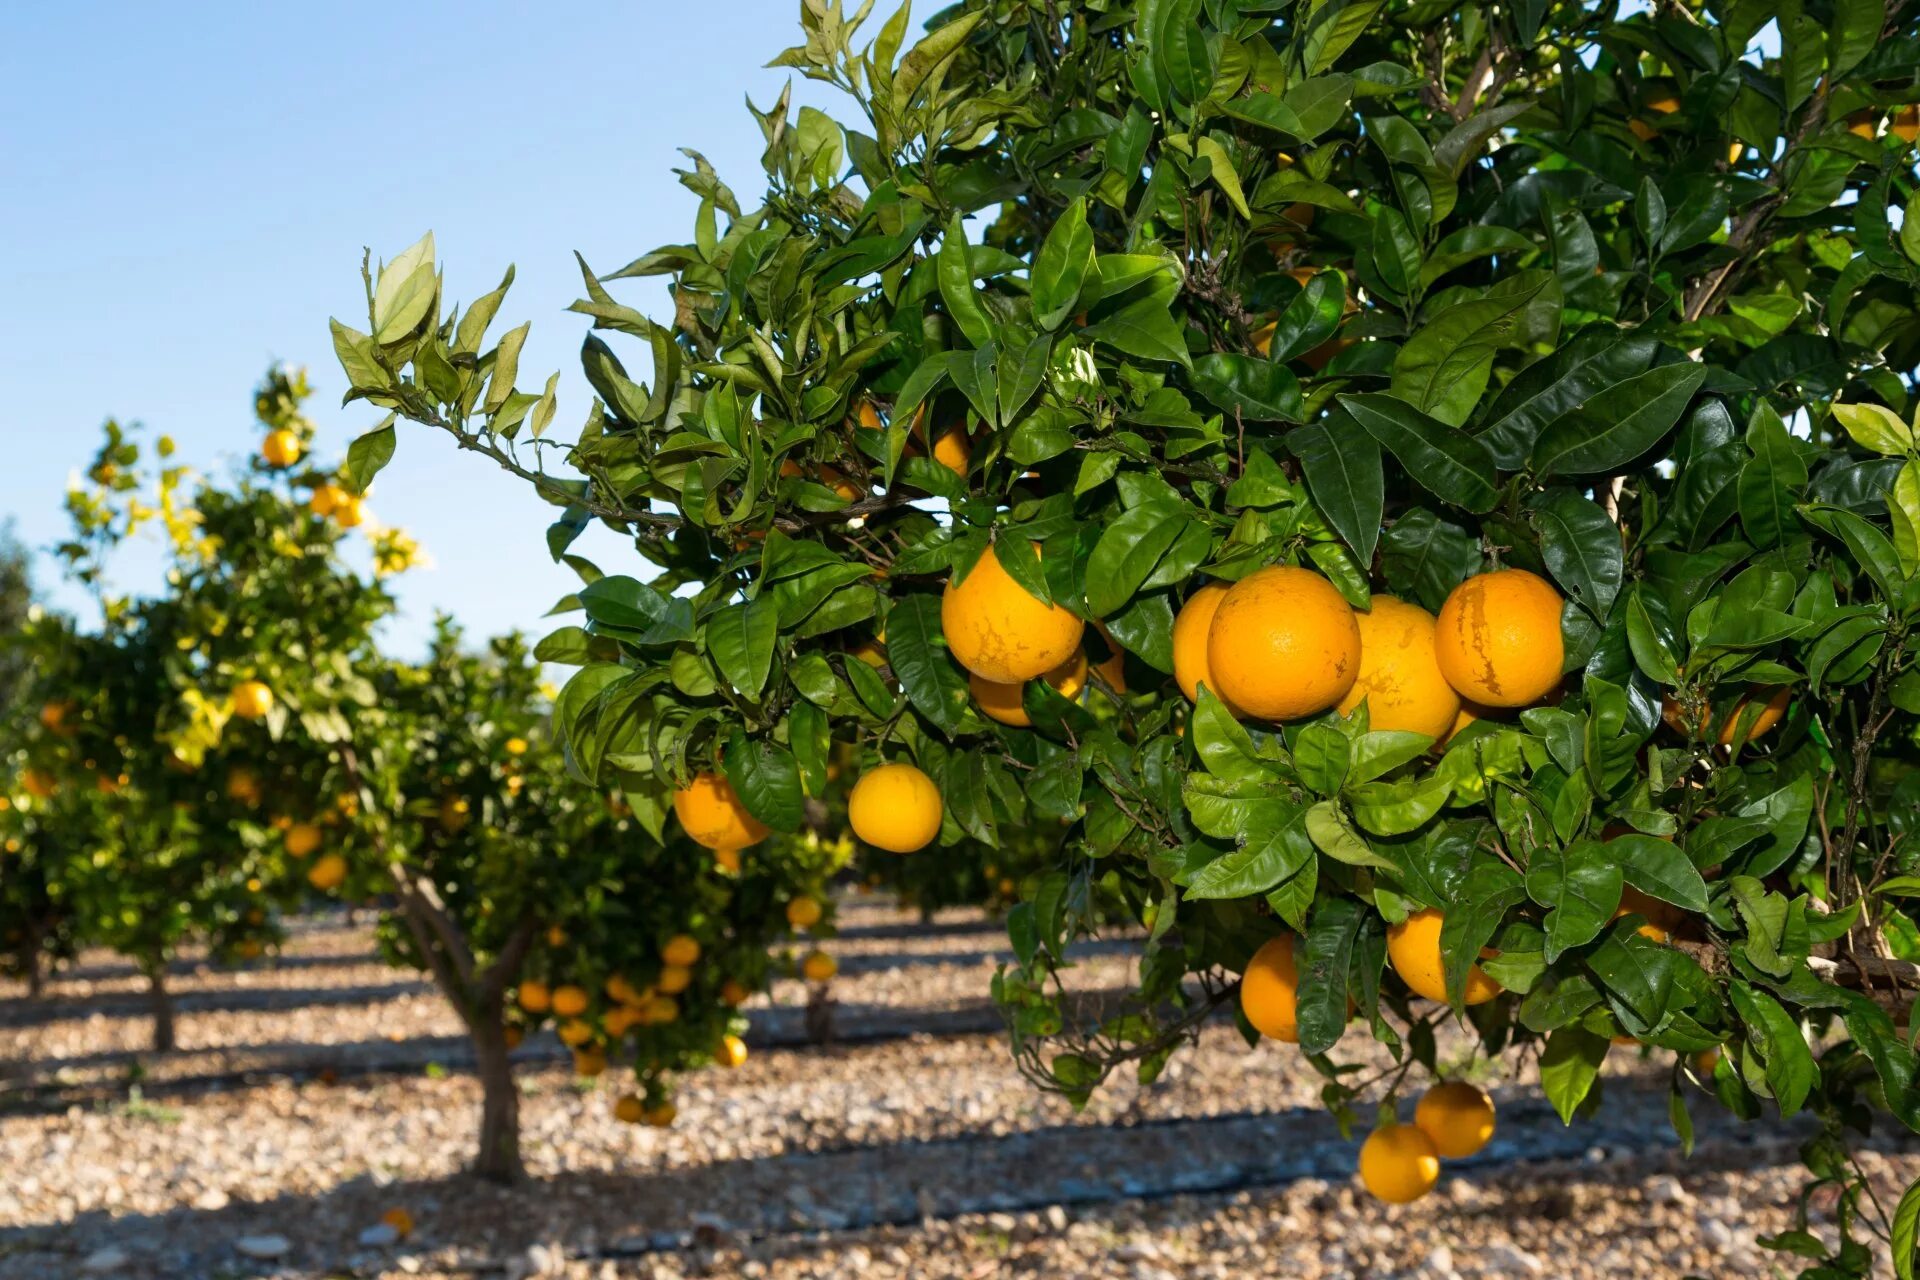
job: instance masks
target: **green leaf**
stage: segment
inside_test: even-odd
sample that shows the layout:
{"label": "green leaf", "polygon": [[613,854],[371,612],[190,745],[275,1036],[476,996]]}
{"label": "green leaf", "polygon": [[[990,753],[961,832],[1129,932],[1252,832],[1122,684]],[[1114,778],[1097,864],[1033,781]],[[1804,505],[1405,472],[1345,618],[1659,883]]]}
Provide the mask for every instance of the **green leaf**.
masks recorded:
{"label": "green leaf", "polygon": [[1652,369],[1602,391],[1542,432],[1532,451],[1530,465],[1536,476],[1586,474],[1611,471],[1640,457],[1671,429],[1705,379],[1706,367],[1688,361]]}
{"label": "green leaf", "polygon": [[1904,1191],[1893,1215],[1890,1237],[1890,1253],[1897,1280],[1914,1280],[1917,1242],[1920,1238],[1920,1177]]}
{"label": "green leaf", "polygon": [[1599,1069],[1608,1049],[1607,1039],[1578,1027],[1568,1026],[1552,1032],[1541,1055],[1539,1067],[1542,1087],[1564,1124],[1569,1124],[1598,1077]]}
{"label": "green leaf", "polygon": [[1455,427],[1465,420],[1486,385],[1495,353],[1520,339],[1528,308],[1547,289],[1558,295],[1557,278],[1546,272],[1533,272],[1530,286],[1506,291],[1503,296],[1474,298],[1443,309],[1413,335],[1395,357],[1391,394]]}
{"label": "green leaf", "polygon": [[975,348],[986,346],[993,339],[993,326],[976,293],[965,233],[960,213],[956,211],[951,219],[937,257],[937,274],[940,293],[948,314]]}
{"label": "green leaf", "polygon": [[1476,513],[1491,510],[1497,499],[1497,484],[1493,460],[1477,439],[1438,421],[1391,395],[1375,394],[1344,394],[1337,399],[1355,422],[1401,462],[1411,476],[1437,498]]}
{"label": "green leaf", "polygon": [[492,371],[481,407],[488,414],[499,411],[514,391],[520,354],[530,330],[530,322],[516,327],[503,335],[495,351]]}
{"label": "green leaf", "polygon": [[1268,338],[1267,358],[1279,362],[1288,361],[1327,342],[1337,333],[1343,320],[1348,288],[1346,276],[1335,269],[1317,271],[1293,298],[1274,323]]}
{"label": "green leaf", "polygon": [[1833,403],[1831,413],[1856,443],[1874,453],[1890,456],[1905,455],[1914,448],[1914,437],[1911,427],[1891,409],[1877,404],[1847,404]]}
{"label": "green leaf", "polygon": [[896,118],[902,116],[941,65],[954,56],[980,22],[988,16],[985,10],[961,15],[933,30],[913,46],[892,76],[891,104]]}
{"label": "green leaf", "polygon": [[1218,697],[1202,683],[1195,705],[1189,731],[1196,751],[1209,773],[1226,780],[1241,782],[1272,782],[1280,775],[1275,763],[1260,757],[1245,726],[1235,719]]}
{"label": "green leaf", "polygon": [[1347,820],[1337,801],[1323,800],[1309,807],[1304,820],[1305,829],[1314,846],[1330,857],[1348,865],[1374,867],[1392,871],[1400,870],[1395,862],[1377,852]]}
{"label": "green leaf", "polygon": [[1610,326],[1597,325],[1584,330],[1548,358],[1531,365],[1510,383],[1490,408],[1488,421],[1478,434],[1500,468],[1510,470],[1522,467],[1543,430],[1604,390],[1646,370],[1659,347],[1654,339],[1636,334],[1623,337]]}
{"label": "green leaf", "polygon": [[958,730],[971,699],[967,683],[948,656],[940,619],[939,598],[922,592],[897,601],[887,616],[887,653],[890,666],[912,704],[936,726],[950,735]]}
{"label": "green leaf", "polygon": [[735,728],[730,735],[725,752],[725,768],[728,779],[746,809],[757,819],[775,830],[792,832],[800,826],[804,817],[804,795],[798,768],[792,754],[784,747],[766,737],[750,738],[743,729]]}
{"label": "green leaf", "polygon": [[1094,238],[1087,222],[1085,198],[1077,198],[1052,226],[1035,259],[1031,274],[1031,292],[1034,320],[1045,330],[1056,330],[1074,312],[1084,284],[1095,263]]}
{"label": "green leaf", "polygon": [[1212,178],[1243,218],[1252,218],[1237,174],[1225,147],[1212,137],[1203,135],[1195,140],[1195,155],[1208,161]]}
{"label": "green leaf", "polygon": [[425,319],[437,296],[439,283],[434,261],[434,234],[430,231],[380,270],[372,305],[373,341],[383,345],[395,342],[409,335]]}
{"label": "green leaf", "polygon": [[1807,483],[1808,470],[1782,420],[1765,402],[1756,407],[1746,438],[1753,455],[1742,467],[1737,492],[1742,527],[1756,547],[1766,548],[1779,545],[1800,528],[1794,514],[1794,505]]}
{"label": "green leaf", "polygon": [[1148,296],[1133,302],[1081,330],[1082,337],[1102,343],[1126,354],[1144,359],[1167,361],[1187,365],[1189,356],[1182,327],[1170,313],[1168,300],[1164,297]]}
{"label": "green leaf", "polygon": [[390,414],[382,425],[360,436],[350,445],[346,462],[340,473],[341,482],[350,490],[357,493],[365,493],[376,475],[390,463],[396,448],[395,416]]}
{"label": "green leaf", "polygon": [[380,363],[378,350],[371,337],[330,318],[329,323],[335,352],[353,390],[383,391],[393,387],[392,377]]}
{"label": "green leaf", "polygon": [[1529,503],[1535,526],[1540,533],[1542,556],[1555,579],[1601,620],[1607,618],[1624,578],[1624,554],[1620,527],[1596,503],[1569,488],[1555,488],[1536,495]]}
{"label": "green leaf", "polygon": [[1288,433],[1285,444],[1299,461],[1315,504],[1332,528],[1347,542],[1362,563],[1371,564],[1381,531],[1385,499],[1384,476],[1379,445],[1370,435],[1349,429],[1336,434],[1325,423],[1314,422]]}
{"label": "green leaf", "polygon": [[1183,504],[1167,501],[1154,501],[1131,508],[1107,525],[1087,562],[1086,608],[1096,617],[1105,617],[1127,604],[1194,518],[1194,513]]}
{"label": "green leaf", "polygon": [[1304,416],[1299,380],[1282,364],[1242,353],[1211,353],[1193,361],[1191,379],[1194,387],[1212,403],[1232,415],[1254,422],[1276,421],[1297,422]]}
{"label": "green leaf", "polygon": [[1283,825],[1269,828],[1251,837],[1245,846],[1212,860],[1192,878],[1185,895],[1188,899],[1236,899],[1261,894],[1297,872],[1302,864],[1314,855],[1314,847],[1304,831],[1302,811],[1296,810]]}
{"label": "green leaf", "polygon": [[1332,1049],[1345,1030],[1351,1005],[1349,983],[1354,963],[1355,944],[1370,915],[1352,898],[1331,898],[1317,905],[1310,917],[1303,954],[1296,959],[1300,969],[1297,999],[1297,1012],[1300,1052],[1317,1056]]}
{"label": "green leaf", "polygon": [[706,646],[720,672],[737,692],[751,701],[757,701],[769,675],[779,624],[779,608],[772,594],[763,594],[745,602],[726,606],[714,614],[707,623]]}
{"label": "green leaf", "polygon": [[1550,964],[1565,951],[1592,941],[1611,919],[1620,902],[1622,884],[1621,869],[1611,861],[1598,842],[1582,841],[1563,851],[1547,845],[1534,851],[1525,876],[1528,895],[1545,909],[1546,959]]}
{"label": "green leaf", "polygon": [[1603,846],[1607,855],[1617,862],[1627,883],[1653,897],[1693,912],[1704,912],[1707,908],[1706,885],[1697,868],[1672,841],[1649,835],[1634,833],[1608,839]]}
{"label": "green leaf", "polygon": [[1766,1081],[1783,1116],[1791,1116],[1801,1109],[1818,1076],[1818,1067],[1798,1022],[1771,996],[1737,979],[1729,984],[1727,990],[1746,1030],[1748,1041],[1764,1062]]}

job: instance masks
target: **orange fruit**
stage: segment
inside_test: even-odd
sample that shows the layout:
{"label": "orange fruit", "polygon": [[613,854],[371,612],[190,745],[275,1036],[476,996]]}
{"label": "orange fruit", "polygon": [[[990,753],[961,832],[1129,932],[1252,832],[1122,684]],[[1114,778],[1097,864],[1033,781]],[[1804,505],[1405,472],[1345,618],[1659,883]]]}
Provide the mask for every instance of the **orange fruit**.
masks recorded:
{"label": "orange fruit", "polygon": [[693,975],[691,969],[684,966],[669,964],[663,967],[655,981],[655,986],[658,992],[668,995],[676,995],[686,990],[691,983]]}
{"label": "orange fruit", "polygon": [[1717,1045],[1694,1053],[1690,1058],[1690,1064],[1696,1074],[1704,1080],[1712,1077],[1716,1071],[1721,1057],[1721,1050]]}
{"label": "orange fruit", "polygon": [[947,426],[934,440],[931,451],[934,460],[964,479],[969,468],[971,456],[970,441],[963,423]]}
{"label": "orange fruit", "polygon": [[273,691],[260,680],[250,679],[241,681],[234,686],[231,696],[234,715],[245,720],[257,720],[268,714],[274,703]]}
{"label": "orange fruit", "polygon": [[550,926],[546,933],[547,946],[551,949],[556,949],[565,945],[568,940],[568,936],[564,928],[556,924]]}
{"label": "orange fruit", "polygon": [[388,1209],[381,1217],[382,1223],[392,1227],[400,1237],[405,1238],[411,1234],[415,1226],[414,1219],[408,1210],[402,1207]]}
{"label": "orange fruit", "polygon": [[679,934],[670,938],[662,948],[660,953],[663,963],[670,966],[689,967],[698,962],[701,954],[701,947],[699,941],[688,934]]}
{"label": "orange fruit", "polygon": [[39,721],[46,730],[57,735],[65,736],[71,733],[73,727],[68,722],[68,716],[73,712],[73,704],[63,700],[52,700],[43,704],[38,713]]}
{"label": "orange fruit", "polygon": [[307,878],[314,888],[323,892],[327,892],[339,887],[347,877],[348,867],[345,858],[336,853],[329,853],[318,859],[309,870]]}
{"label": "orange fruit", "polygon": [[[1447,1000],[1440,937],[1444,917],[1438,910],[1427,907],[1388,929],[1388,955],[1392,966],[1409,989],[1420,996],[1440,1002]],[[1491,1000],[1504,989],[1475,964],[1470,968],[1465,986],[1464,1004],[1473,1005]]]}
{"label": "orange fruit", "polygon": [[1470,577],[1450,593],[1437,618],[1434,653],[1443,676],[1463,698],[1489,707],[1521,707],[1533,704],[1552,691],[1561,680],[1564,652],[1560,616],[1565,602],[1557,590],[1541,577],[1522,569],[1502,569]]}
{"label": "orange fruit", "polygon": [[1204,683],[1216,697],[1220,693],[1211,677],[1208,662],[1208,636],[1218,606],[1228,593],[1229,584],[1213,581],[1205,584],[1188,597],[1176,618],[1172,633],[1174,676],[1183,694],[1191,701],[1197,700],[1199,686]]}
{"label": "orange fruit", "polygon": [[553,989],[551,1000],[553,1012],[558,1016],[564,1018],[576,1018],[587,1012],[590,1002],[588,992],[576,985],[566,984]]}
{"label": "orange fruit", "polygon": [[678,1001],[667,995],[655,995],[649,999],[643,1007],[643,1020],[650,1025],[670,1024],[676,1022],[680,1015],[680,1007]]}
{"label": "orange fruit", "polygon": [[575,1017],[562,1022],[557,1029],[557,1035],[565,1045],[577,1048],[592,1039],[594,1032],[590,1024]]}
{"label": "orange fruit", "polygon": [[512,756],[524,755],[529,748],[527,740],[518,736],[507,739],[503,746],[505,751]]}
{"label": "orange fruit", "polygon": [[1044,675],[1069,659],[1080,643],[1085,624],[1063,605],[1041,603],[1015,581],[989,549],[960,583],[949,580],[943,595],[941,613],[943,631],[954,658],[971,673],[1000,684],[1015,684]]}
{"label": "orange fruit", "polygon": [[524,1029],[518,1025],[509,1025],[504,1028],[503,1035],[503,1040],[506,1046],[510,1051],[519,1048],[524,1039]]}
{"label": "orange fruit", "polygon": [[1678,925],[1683,914],[1671,905],[1647,895],[1629,885],[1623,886],[1621,899],[1613,918],[1617,919],[1629,915],[1640,915],[1647,922],[1636,930],[1640,935],[1660,943],[1669,941],[1671,929]]}
{"label": "orange fruit", "polygon": [[302,452],[301,443],[297,434],[289,429],[282,428],[269,432],[262,442],[261,453],[264,460],[272,467],[283,468],[291,465],[298,460]]}
{"label": "orange fruit", "polygon": [[1422,608],[1389,596],[1374,595],[1369,610],[1355,614],[1361,637],[1361,663],[1354,685],[1336,706],[1342,714],[1349,714],[1364,701],[1368,705],[1370,729],[1414,732],[1438,739],[1450,734],[1461,711],[1460,697],[1442,674],[1434,655],[1434,617]]}
{"label": "orange fruit", "polygon": [[1880,117],[1876,110],[1869,108],[1851,113],[1847,118],[1848,132],[1863,139],[1872,140],[1877,136]]}
{"label": "orange fruit", "polygon": [[642,1123],[645,1113],[645,1106],[640,1098],[632,1094],[625,1094],[617,1100],[614,1107],[615,1119],[622,1123],[631,1124]]}
{"label": "orange fruit", "polygon": [[677,1117],[677,1106],[669,1101],[664,1101],[656,1105],[646,1108],[641,1117],[642,1122],[647,1126],[659,1128],[670,1127]]}
{"label": "orange fruit", "polygon": [[332,514],[336,522],[343,528],[356,528],[362,524],[365,517],[364,500],[362,496],[343,492],[334,507]]}
{"label": "orange fruit", "polygon": [[862,842],[896,853],[911,853],[924,847],[939,836],[943,811],[942,795],[931,779],[916,766],[906,763],[883,764],[867,772],[856,783],[848,798],[848,817],[854,833]]}
{"label": "orange fruit", "polygon": [[1216,608],[1208,636],[1206,666],[1218,683],[1218,693],[1231,705],[1249,715],[1274,720],[1293,720],[1323,711],[1343,698],[1357,679],[1361,660],[1361,635],[1352,608],[1327,579],[1306,569],[1277,565],[1258,570],[1231,587]]}
{"label": "orange fruit", "polygon": [[[1004,724],[1019,727],[1029,726],[1031,721],[1025,710],[1023,700],[1024,683],[1003,684],[987,680],[977,674],[969,674],[969,684],[975,700],[981,711],[990,718]],[[1064,697],[1070,700],[1076,699],[1086,684],[1088,664],[1084,650],[1076,650],[1068,659],[1041,677]]]}
{"label": "orange fruit", "polygon": [[729,874],[736,875],[740,874],[742,862],[741,857],[741,851],[737,849],[718,849],[713,851],[716,865],[721,869]]}
{"label": "orange fruit", "polygon": [[624,975],[616,974],[606,979],[603,985],[603,990],[609,999],[623,1005],[635,1005],[640,1003],[647,997],[638,989]]}
{"label": "orange fruit", "polygon": [[1466,1081],[1452,1081],[1432,1086],[1420,1099],[1416,1107],[1414,1123],[1432,1142],[1439,1156],[1446,1158],[1462,1158],[1474,1155],[1491,1139],[1495,1126],[1494,1103],[1485,1091]]}
{"label": "orange fruit", "polygon": [[786,917],[790,926],[797,930],[810,928],[822,918],[823,912],[822,904],[810,896],[802,895],[789,901],[785,910]]}
{"label": "orange fruit", "polygon": [[604,1073],[608,1065],[605,1050],[598,1047],[580,1047],[573,1052],[573,1062],[576,1075],[583,1078],[594,1078]]}
{"label": "orange fruit", "polygon": [[1363,1143],[1359,1158],[1359,1172],[1366,1189],[1377,1198],[1390,1204],[1404,1204],[1420,1199],[1433,1189],[1439,1174],[1439,1155],[1431,1138],[1415,1125],[1389,1123],[1376,1128]]}
{"label": "orange fruit", "polygon": [[469,824],[471,813],[470,801],[462,797],[446,796],[440,801],[438,818],[442,828],[450,832],[457,833]]}
{"label": "orange fruit", "polygon": [[1909,104],[1899,108],[1892,117],[1889,126],[1889,131],[1904,143],[1911,145],[1920,137],[1920,104]]}
{"label": "orange fruit", "polygon": [[722,983],[719,994],[721,1001],[730,1007],[739,1007],[751,999],[752,991],[737,980],[729,978]]}
{"label": "orange fruit", "polygon": [[716,1061],[729,1069],[738,1067],[743,1064],[748,1055],[748,1048],[740,1037],[729,1034],[723,1036],[715,1054]]}
{"label": "orange fruit", "polygon": [[51,774],[43,770],[35,769],[26,769],[21,776],[21,786],[31,795],[40,799],[49,799],[57,789],[57,783]]}
{"label": "orange fruit", "polygon": [[315,514],[323,517],[332,515],[347,496],[343,489],[331,483],[323,483],[315,487],[308,504],[310,510]]}
{"label": "orange fruit", "polygon": [[695,777],[689,785],[676,791],[673,796],[674,811],[689,838],[708,849],[740,849],[758,842],[770,834],[770,829],[752,816],[740,801],[729,781],[718,773],[704,773]]}
{"label": "orange fruit", "polygon": [[[1716,723],[1709,707],[1707,711],[1707,723],[1698,736],[1716,740],[1720,746],[1731,746],[1741,737],[1743,716],[1756,699],[1766,697],[1751,718],[1751,725],[1744,728],[1744,742],[1755,741],[1775,727],[1784,717],[1791,700],[1791,686],[1777,686],[1771,694],[1766,693],[1767,685],[1748,685],[1745,692]],[[1696,736],[1687,712],[1667,694],[1662,697],[1662,720],[1677,732],[1689,738]]]}
{"label": "orange fruit", "polygon": [[318,827],[310,823],[297,823],[288,827],[283,838],[284,847],[289,855],[296,858],[304,858],[318,849],[322,841],[322,833]]}
{"label": "orange fruit", "polygon": [[546,984],[536,979],[529,979],[520,983],[517,992],[518,1003],[523,1010],[532,1013],[543,1013],[551,1009],[551,994]]}
{"label": "orange fruit", "polygon": [[1292,1043],[1299,1041],[1296,1004],[1298,983],[1293,934],[1282,934],[1267,941],[1255,952],[1243,975],[1240,988],[1240,1006],[1249,1023],[1264,1036]]}
{"label": "orange fruit", "polygon": [[802,974],[807,981],[824,983],[837,975],[837,962],[832,956],[822,951],[815,950],[809,953],[802,961]]}

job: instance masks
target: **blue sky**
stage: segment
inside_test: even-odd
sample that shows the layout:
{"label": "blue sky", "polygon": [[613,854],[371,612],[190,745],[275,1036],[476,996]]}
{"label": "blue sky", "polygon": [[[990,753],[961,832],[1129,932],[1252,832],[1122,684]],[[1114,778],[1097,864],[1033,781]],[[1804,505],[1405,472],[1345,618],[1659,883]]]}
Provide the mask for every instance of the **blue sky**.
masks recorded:
{"label": "blue sky", "polygon": [[[257,445],[249,393],[270,360],[308,366],[321,452],[335,455],[375,418],[367,406],[338,407],[344,385],[328,341],[328,315],[365,327],[358,269],[362,245],[390,257],[432,228],[452,299],[465,301],[493,287],[509,261],[519,273],[495,331],[532,319],[520,382],[536,389],[552,369],[563,371],[556,435],[576,430],[590,399],[576,362],[587,321],[563,310],[581,291],[572,250],[605,272],[660,244],[689,240],[696,202],[673,178],[681,145],[704,152],[750,207],[759,188],[761,136],[742,99],[769,106],[791,74],[762,65],[799,38],[797,0],[728,0],[536,9],[468,0],[463,3],[209,6],[220,17],[187,21],[175,6],[127,3],[6,7],[0,26],[0,163],[9,195],[0,205],[0,510],[30,547],[46,548],[63,534],[62,492],[111,415],[175,436],[185,461],[217,472]],[[387,636],[395,652],[416,652],[436,610],[447,609],[477,633],[548,627],[541,615],[578,580],[547,557],[542,533],[553,511],[517,482],[437,435],[403,425],[397,460],[377,483],[370,508],[421,539],[434,565],[398,580],[403,612]],[[119,583],[136,591],[156,584],[157,549],[122,556]],[[578,546],[610,570],[634,560],[617,538],[595,527]],[[650,314],[665,314],[664,288],[645,280],[615,291]],[[837,94],[795,77],[795,98],[849,116]],[[85,608],[45,559],[38,575],[51,601]]]}

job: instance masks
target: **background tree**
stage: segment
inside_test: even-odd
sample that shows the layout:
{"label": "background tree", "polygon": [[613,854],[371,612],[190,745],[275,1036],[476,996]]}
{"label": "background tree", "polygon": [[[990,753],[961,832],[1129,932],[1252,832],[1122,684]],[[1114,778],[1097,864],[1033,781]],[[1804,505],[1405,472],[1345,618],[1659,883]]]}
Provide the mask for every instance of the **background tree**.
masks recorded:
{"label": "background tree", "polygon": [[[1809,1167],[1841,1196],[1839,1251],[1802,1229],[1774,1241],[1824,1275],[1866,1274],[1872,1236],[1909,1272],[1920,1189],[1893,1205],[1846,1154],[1878,1115],[1920,1125],[1906,1018],[1915,984],[1911,848],[1920,464],[1915,437],[1917,224],[1914,138],[1920,131],[1920,33],[1911,4],[1605,6],[1159,0],[1128,6],[958,3],[909,48],[904,8],[856,48],[866,13],[808,0],[803,42],[775,61],[847,91],[856,125],[780,102],[758,117],[767,136],[765,199],[744,204],[696,154],[680,180],[700,201],[691,238],[586,280],[584,372],[596,395],[562,477],[548,468],[555,395],[516,389],[524,326],[486,344],[505,284],[463,312],[444,306],[431,238],[369,274],[367,331],[333,325],[353,394],[391,412],[355,449],[369,461],[391,454],[397,417],[433,426],[537,486],[562,512],[546,536],[558,555],[592,518],[629,532],[647,569],[611,575],[581,561],[585,623],[542,651],[581,666],[556,703],[556,731],[587,773],[614,777],[650,832],[695,775],[721,771],[747,820],[797,830],[841,743],[855,755],[850,823],[868,848],[996,846],[1008,831],[1066,824],[1061,852],[1008,922],[1019,964],[999,981],[1024,1067],[1078,1101],[1121,1063],[1149,1078],[1213,1008],[1234,1002],[1246,1033],[1299,1042],[1340,1114],[1378,1103],[1359,1172],[1382,1199],[1414,1199],[1491,1131],[1490,1102],[1444,1082],[1401,1124],[1409,1081],[1441,1076],[1436,1032],[1454,1024],[1501,1062],[1531,1060],[1564,1118],[1597,1104],[1600,1065],[1619,1039],[1673,1061],[1674,1122],[1686,1142],[1696,1080],[1738,1114],[1815,1112]],[[1055,979],[1103,881],[1147,928],[1136,998],[1087,1024]],[[610,282],[668,275],[674,315],[658,324],[615,298]],[[1396,1065],[1364,1078],[1333,1056],[1355,1019]],[[1082,655],[1120,667],[1085,703],[1063,696]],[[653,378],[636,381],[608,338],[634,338]],[[882,642],[897,690],[860,656]]]}

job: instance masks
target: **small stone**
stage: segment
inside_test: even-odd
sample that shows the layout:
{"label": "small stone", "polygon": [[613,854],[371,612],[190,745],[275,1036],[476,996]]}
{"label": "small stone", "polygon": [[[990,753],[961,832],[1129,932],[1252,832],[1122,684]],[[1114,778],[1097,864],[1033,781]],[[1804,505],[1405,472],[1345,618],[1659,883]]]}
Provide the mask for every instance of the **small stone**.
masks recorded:
{"label": "small stone", "polygon": [[107,1246],[92,1252],[82,1263],[82,1270],[90,1274],[103,1274],[119,1270],[128,1265],[130,1258],[125,1250],[116,1246]]}
{"label": "small stone", "polygon": [[1487,1246],[1482,1252],[1479,1260],[1484,1270],[1496,1275],[1523,1276],[1545,1275],[1545,1267],[1542,1261],[1532,1253],[1507,1243],[1499,1242]]}
{"label": "small stone", "polygon": [[270,1260],[278,1258],[287,1252],[291,1246],[288,1238],[278,1235],[243,1236],[234,1242],[234,1247],[237,1252],[246,1257],[262,1260]]}
{"label": "small stone", "polygon": [[1047,1207],[1044,1215],[1048,1228],[1055,1232],[1066,1231],[1068,1224],[1068,1217],[1064,1208],[1056,1204]]}
{"label": "small stone", "polygon": [[1731,1228],[1724,1222],[1716,1218],[1703,1216],[1699,1221],[1700,1236],[1704,1243],[1717,1252],[1725,1252],[1733,1246],[1735,1238]]}
{"label": "small stone", "polygon": [[1662,1175],[1649,1180],[1646,1189],[1647,1200],[1652,1203],[1686,1204],[1691,1200],[1691,1196],[1677,1179],[1669,1175]]}
{"label": "small stone", "polygon": [[370,1248],[387,1248],[398,1242],[399,1234],[396,1228],[391,1224],[383,1222],[363,1230],[358,1237],[359,1246]]}
{"label": "small stone", "polygon": [[212,1188],[203,1192],[192,1202],[194,1209],[203,1212],[219,1212],[230,1205],[230,1198],[226,1192],[218,1188]]}

